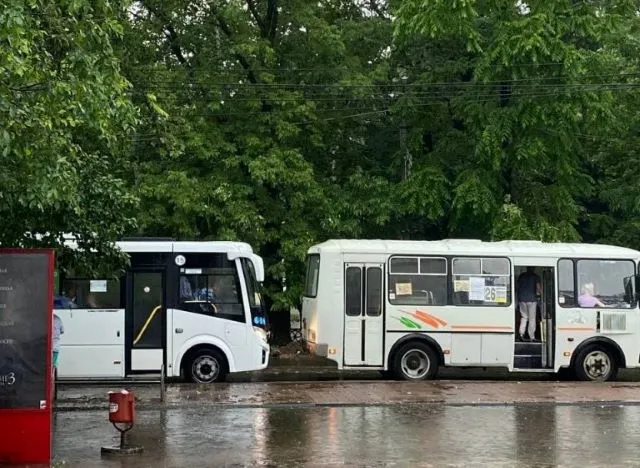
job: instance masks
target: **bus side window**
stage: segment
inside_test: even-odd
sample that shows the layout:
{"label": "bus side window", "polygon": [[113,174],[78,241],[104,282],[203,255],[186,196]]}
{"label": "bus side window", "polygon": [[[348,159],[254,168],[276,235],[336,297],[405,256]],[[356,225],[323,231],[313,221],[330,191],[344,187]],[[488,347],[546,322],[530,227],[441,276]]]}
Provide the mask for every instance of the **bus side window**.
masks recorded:
{"label": "bus side window", "polygon": [[239,292],[238,277],[234,268],[203,268],[196,274],[184,274],[180,276],[180,295],[179,308],[186,311],[241,322],[245,320],[244,311]]}
{"label": "bus side window", "polygon": [[563,259],[558,261],[558,302],[563,307],[575,307],[574,275],[574,265],[572,260],[568,259]]}
{"label": "bus side window", "polygon": [[59,304],[59,308],[98,309],[117,309],[122,307],[121,301],[120,280],[115,279],[101,280],[94,280],[82,278],[65,278],[63,282],[61,294],[57,297],[53,304]]}
{"label": "bus side window", "polygon": [[446,259],[433,257],[391,257],[389,267],[388,281],[389,287],[388,294],[389,302],[394,305],[446,305],[447,299],[447,266]]}
{"label": "bus side window", "polygon": [[453,305],[478,306],[508,306],[511,301],[511,272],[509,259],[505,258],[476,257],[476,258],[461,257],[452,259]]}

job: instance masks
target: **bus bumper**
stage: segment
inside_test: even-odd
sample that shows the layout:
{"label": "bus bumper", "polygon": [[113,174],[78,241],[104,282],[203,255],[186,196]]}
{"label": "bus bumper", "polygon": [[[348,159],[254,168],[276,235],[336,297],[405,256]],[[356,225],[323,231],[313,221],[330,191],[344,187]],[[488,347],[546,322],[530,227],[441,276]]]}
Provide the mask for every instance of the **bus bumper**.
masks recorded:
{"label": "bus bumper", "polygon": [[260,351],[261,355],[259,370],[260,370],[264,369],[268,367],[270,354],[270,349],[267,345],[267,347],[262,346]]}

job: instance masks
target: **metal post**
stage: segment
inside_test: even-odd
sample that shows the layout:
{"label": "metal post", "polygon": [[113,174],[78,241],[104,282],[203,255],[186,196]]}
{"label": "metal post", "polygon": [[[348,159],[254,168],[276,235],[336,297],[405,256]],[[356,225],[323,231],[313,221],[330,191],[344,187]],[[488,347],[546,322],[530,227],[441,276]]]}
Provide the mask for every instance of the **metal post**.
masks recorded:
{"label": "metal post", "polygon": [[165,402],[165,371],[164,364],[162,364],[161,368],[161,372],[160,393],[160,398],[162,403],[164,404]]}

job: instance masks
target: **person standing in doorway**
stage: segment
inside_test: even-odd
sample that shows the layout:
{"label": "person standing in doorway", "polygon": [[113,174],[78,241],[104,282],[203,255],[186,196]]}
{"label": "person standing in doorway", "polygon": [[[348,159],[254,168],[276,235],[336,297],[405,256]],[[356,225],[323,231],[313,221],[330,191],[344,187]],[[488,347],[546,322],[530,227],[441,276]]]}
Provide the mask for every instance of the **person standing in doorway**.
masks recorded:
{"label": "person standing in doorway", "polygon": [[526,329],[528,329],[529,339],[535,341],[535,335],[537,323],[536,312],[537,314],[537,295],[541,293],[541,282],[540,278],[535,272],[534,267],[527,267],[526,272],[522,273],[518,278],[517,285],[518,300],[521,320],[520,321],[519,334],[521,342],[525,340],[524,335]]}
{"label": "person standing in doorway", "polygon": [[55,399],[55,383],[57,372],[59,356],[61,336],[64,332],[64,328],[63,323],[59,316],[54,312],[53,315],[53,332],[52,349],[53,353],[52,360],[52,399]]}

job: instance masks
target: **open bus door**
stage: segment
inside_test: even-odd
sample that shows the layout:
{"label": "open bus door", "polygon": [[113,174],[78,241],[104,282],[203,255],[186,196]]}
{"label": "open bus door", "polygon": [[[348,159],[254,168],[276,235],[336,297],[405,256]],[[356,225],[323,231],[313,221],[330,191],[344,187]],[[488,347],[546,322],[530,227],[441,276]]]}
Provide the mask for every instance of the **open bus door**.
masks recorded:
{"label": "open bus door", "polygon": [[[522,320],[519,310],[520,304],[516,302],[517,311],[516,318],[516,338],[514,344],[514,368],[531,370],[538,369],[549,369],[554,367],[555,321],[555,268],[552,261],[546,262],[538,260],[538,261],[516,262],[514,271],[516,288],[518,283],[518,277],[525,272],[527,267],[534,267],[536,273],[540,279],[542,290],[537,304],[535,340],[531,341],[522,341],[518,339],[520,321]],[[518,297],[516,289],[515,297]],[[527,329],[524,334],[527,335]]]}
{"label": "open bus door", "polygon": [[127,294],[126,314],[127,374],[133,372],[155,372],[160,370],[165,360],[166,325],[165,300],[165,270],[133,270],[128,272],[127,279],[129,294]]}

